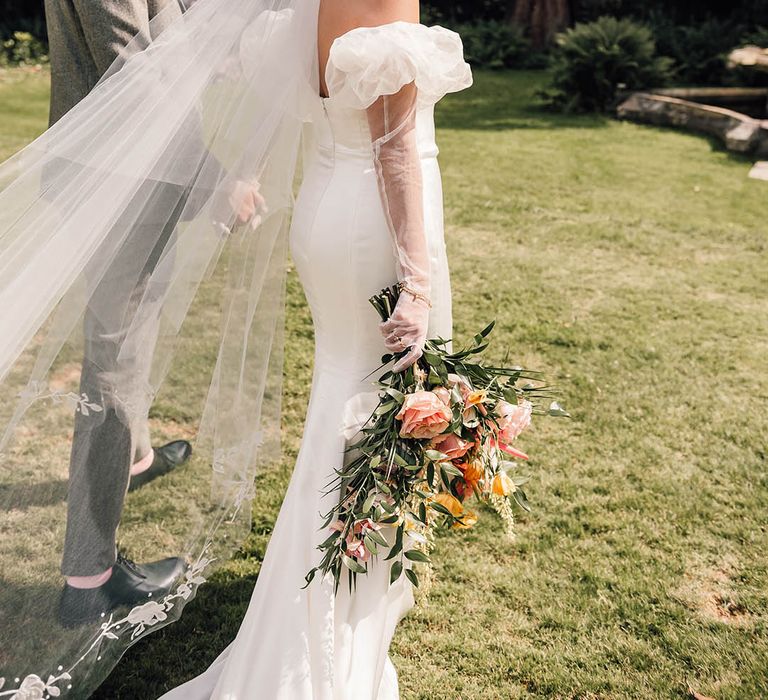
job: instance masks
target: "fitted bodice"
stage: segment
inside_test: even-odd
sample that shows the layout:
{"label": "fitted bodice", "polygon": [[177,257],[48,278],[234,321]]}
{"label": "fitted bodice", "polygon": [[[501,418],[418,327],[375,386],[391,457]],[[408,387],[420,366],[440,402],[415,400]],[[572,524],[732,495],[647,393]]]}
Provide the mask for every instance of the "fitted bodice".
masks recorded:
{"label": "fitted bodice", "polygon": [[[321,106],[324,113],[321,118],[314,120],[312,127],[314,145],[326,155],[333,154],[335,161],[347,157],[356,160],[360,158],[370,159],[372,154],[371,136],[365,111],[340,105],[331,98],[321,98]],[[419,152],[422,159],[438,157],[438,149],[436,144],[432,105],[421,107],[417,114],[417,136]]]}

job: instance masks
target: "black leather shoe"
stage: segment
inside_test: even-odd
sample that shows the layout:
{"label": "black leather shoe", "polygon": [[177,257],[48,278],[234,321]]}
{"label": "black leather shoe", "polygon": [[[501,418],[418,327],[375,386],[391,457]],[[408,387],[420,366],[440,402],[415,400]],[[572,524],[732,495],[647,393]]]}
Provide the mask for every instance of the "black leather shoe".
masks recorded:
{"label": "black leather shoe", "polygon": [[141,565],[136,564],[119,553],[110,579],[100,587],[91,589],[79,589],[65,584],[61,595],[58,614],[60,625],[69,628],[99,620],[102,615],[122,606],[131,606],[151,600],[158,600],[168,593],[178,577],[182,575],[187,565],[179,558],[169,558]]}
{"label": "black leather shoe", "polygon": [[189,459],[192,453],[192,446],[187,440],[178,440],[154,449],[154,458],[151,466],[141,473],[131,477],[129,485],[129,491],[134,491],[155,479],[166,474]]}

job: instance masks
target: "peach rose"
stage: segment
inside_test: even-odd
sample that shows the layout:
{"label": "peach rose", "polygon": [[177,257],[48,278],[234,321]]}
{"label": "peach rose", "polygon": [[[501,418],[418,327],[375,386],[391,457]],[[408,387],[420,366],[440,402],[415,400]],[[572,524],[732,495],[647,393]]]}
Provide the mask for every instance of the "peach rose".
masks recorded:
{"label": "peach rose", "polygon": [[465,399],[472,391],[472,387],[467,378],[457,374],[451,373],[448,376],[448,382],[451,388],[458,385],[458,387],[463,399]]}
{"label": "peach rose", "polygon": [[449,406],[451,402],[450,400],[451,398],[450,391],[444,387],[438,386],[431,391],[440,398],[445,404]]}
{"label": "peach rose", "polygon": [[500,401],[497,405],[496,410],[499,426],[499,438],[502,443],[508,444],[515,440],[524,430],[528,428],[531,422],[532,406],[531,402],[524,400],[519,404],[513,405],[505,401]]}
{"label": "peach rose", "polygon": [[430,447],[443,453],[451,460],[457,459],[463,456],[473,447],[474,443],[464,440],[454,433],[446,433],[437,436],[430,442]]}
{"label": "peach rose", "polygon": [[433,391],[419,391],[412,394],[407,395],[395,419],[402,421],[400,436],[405,438],[426,439],[433,438],[445,431],[452,421],[452,413],[446,405]]}

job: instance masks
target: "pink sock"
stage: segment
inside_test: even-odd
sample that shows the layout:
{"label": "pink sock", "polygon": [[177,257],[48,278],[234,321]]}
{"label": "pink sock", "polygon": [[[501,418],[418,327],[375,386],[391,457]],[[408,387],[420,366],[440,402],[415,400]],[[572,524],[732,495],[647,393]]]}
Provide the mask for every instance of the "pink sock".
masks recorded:
{"label": "pink sock", "polygon": [[67,584],[73,588],[82,589],[91,589],[99,587],[105,583],[111,578],[112,572],[112,568],[111,567],[100,574],[92,576],[84,576],[80,577],[70,576],[65,577]]}
{"label": "pink sock", "polygon": [[154,458],[154,452],[151,448],[149,453],[143,458],[139,461],[133,464],[130,470],[130,476],[134,476],[141,473],[145,471],[152,465]]}
{"label": "pink sock", "polygon": [[[111,567],[100,574],[92,576],[70,577],[65,577],[68,585],[74,588],[83,589],[91,589],[99,587],[108,581],[113,573]],[[152,450],[143,458],[131,466],[130,475],[133,476],[141,473],[147,469],[152,465],[154,458],[154,451]]]}

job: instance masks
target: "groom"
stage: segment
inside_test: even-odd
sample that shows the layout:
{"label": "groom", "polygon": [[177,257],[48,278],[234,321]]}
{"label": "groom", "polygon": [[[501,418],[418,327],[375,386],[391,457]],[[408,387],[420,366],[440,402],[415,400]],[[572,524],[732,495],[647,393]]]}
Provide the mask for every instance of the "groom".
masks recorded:
{"label": "groom", "polygon": [[[116,535],[127,490],[136,489],[190,459],[191,444],[180,440],[152,449],[146,415],[130,418],[117,396],[129,396],[147,382],[153,354],[157,328],[147,328],[147,320],[142,323],[143,350],[127,361],[119,356],[138,306],[160,254],[173,233],[184,202],[177,191],[158,188],[153,203],[146,205],[129,238],[134,242],[130,251],[120,252],[92,294],[84,319],[86,340],[80,391],[104,403],[98,422],[77,413],[70,466],[67,525],[62,570],[66,580],[60,601],[59,618],[63,625],[72,626],[98,619],[102,612],[164,595],[184,569],[183,561],[174,557],[137,566],[116,551]],[[124,48],[138,34],[149,40],[182,14],[180,0],[45,0],[51,63],[51,124],[59,119],[89,93]],[[159,27],[149,21],[160,15]]]}

